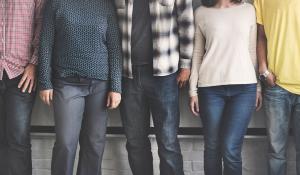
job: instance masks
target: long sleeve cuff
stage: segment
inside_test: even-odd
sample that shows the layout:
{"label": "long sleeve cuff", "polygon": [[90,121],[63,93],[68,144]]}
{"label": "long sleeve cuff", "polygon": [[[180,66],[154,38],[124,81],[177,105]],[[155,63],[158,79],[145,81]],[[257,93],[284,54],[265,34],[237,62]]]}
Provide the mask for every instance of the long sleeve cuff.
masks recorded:
{"label": "long sleeve cuff", "polygon": [[29,61],[30,64],[37,65],[38,63],[38,57],[35,55],[33,55]]}
{"label": "long sleeve cuff", "polygon": [[43,82],[39,81],[38,88],[40,90],[46,90],[53,89],[53,85],[52,85],[51,81]]}
{"label": "long sleeve cuff", "polygon": [[120,93],[122,93],[122,89],[121,84],[122,80],[121,75],[120,77],[114,78],[113,77],[110,81],[110,91]]}
{"label": "long sleeve cuff", "polygon": [[194,90],[189,90],[189,95],[190,97],[197,96],[198,95],[197,90],[198,89]]}
{"label": "long sleeve cuff", "polygon": [[180,68],[190,69],[191,67],[191,60],[189,59],[180,59],[179,62]]}
{"label": "long sleeve cuff", "polygon": [[112,84],[110,88],[110,91],[120,93],[121,94],[122,93],[121,86],[117,86]]}

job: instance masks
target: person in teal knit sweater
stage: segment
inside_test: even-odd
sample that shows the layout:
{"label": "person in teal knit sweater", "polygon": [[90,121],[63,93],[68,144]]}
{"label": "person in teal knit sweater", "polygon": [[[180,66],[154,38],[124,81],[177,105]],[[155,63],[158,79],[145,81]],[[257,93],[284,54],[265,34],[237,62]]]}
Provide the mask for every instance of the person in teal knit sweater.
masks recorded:
{"label": "person in teal knit sweater", "polygon": [[108,108],[114,109],[119,105],[121,98],[121,74],[122,60],[120,36],[114,7],[111,0],[48,0],[45,7],[42,32],[40,42],[39,61],[38,72],[39,70],[38,84],[42,101],[49,105],[53,104],[56,133],[56,141],[53,149],[53,153],[51,171],[51,175],[72,175],[78,141],[80,145],[79,162],[77,170],[77,175],[101,175],[101,163],[104,150]]}

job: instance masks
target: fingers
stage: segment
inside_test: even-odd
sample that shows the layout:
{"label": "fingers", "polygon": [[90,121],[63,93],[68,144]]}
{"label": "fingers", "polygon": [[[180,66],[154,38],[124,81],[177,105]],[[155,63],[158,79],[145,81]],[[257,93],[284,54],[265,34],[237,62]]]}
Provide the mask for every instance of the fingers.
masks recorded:
{"label": "fingers", "polygon": [[198,101],[196,104],[195,102],[195,110],[198,115],[199,115],[200,110]]}
{"label": "fingers", "polygon": [[267,82],[270,87],[272,87],[276,86],[276,76],[275,78],[274,74],[270,74],[267,79]]}
{"label": "fingers", "polygon": [[197,111],[200,111],[196,108],[199,108],[197,104],[194,102],[192,102],[190,107],[193,114],[193,115],[198,116],[199,116],[199,112]]}
{"label": "fingers", "polygon": [[18,85],[18,88],[21,88],[26,80],[27,78],[27,74],[24,73]]}
{"label": "fingers", "polygon": [[51,104],[51,99],[50,101],[51,92],[48,92],[45,96],[44,98],[45,102],[44,100],[45,104],[47,104],[49,107]]}
{"label": "fingers", "polygon": [[256,98],[256,106],[255,104],[256,108],[256,112],[257,111],[259,110],[259,100],[260,99]]}
{"label": "fingers", "polygon": [[181,81],[179,81],[178,84],[179,88],[182,88],[184,83]]}
{"label": "fingers", "polygon": [[182,88],[186,86],[187,82],[188,81],[181,81],[180,84],[180,88]]}
{"label": "fingers", "polygon": [[121,99],[121,95],[118,93],[114,92],[110,92],[108,95],[107,102],[107,107],[110,109],[114,109],[118,107],[120,103]]}
{"label": "fingers", "polygon": [[35,85],[35,81],[33,80],[31,80],[29,86],[28,93],[31,93],[32,92]]}
{"label": "fingers", "polygon": [[187,77],[184,73],[180,73],[177,77],[177,83],[179,87],[179,88],[183,88],[186,84],[188,80],[188,75]]}
{"label": "fingers", "polygon": [[192,113],[196,116],[199,116],[199,113],[200,109],[199,111],[199,106],[198,102],[197,97],[191,97],[190,102],[190,109]]}
{"label": "fingers", "polygon": [[51,89],[49,96],[50,101],[49,102],[49,106],[50,104],[53,100],[53,91]]}
{"label": "fingers", "polygon": [[113,98],[111,106],[112,109],[114,109],[118,107],[120,103],[120,98],[119,100],[116,96],[115,98]]}
{"label": "fingers", "polygon": [[187,83],[189,79],[190,73],[190,69],[183,69],[185,68],[181,69],[177,77],[177,83],[180,88],[183,88]]}
{"label": "fingers", "polygon": [[190,105],[190,109],[195,116],[196,111],[195,113],[195,111],[194,102],[191,102]]}
{"label": "fingers", "polygon": [[258,102],[257,111],[261,109],[262,107],[262,103],[263,105],[262,101],[262,97],[261,96],[258,100]]}
{"label": "fingers", "polygon": [[114,100],[113,101],[111,107],[113,109],[117,108],[119,104],[119,102]]}
{"label": "fingers", "polygon": [[186,87],[184,86],[187,84],[187,80],[185,80],[177,79],[177,83],[179,87],[180,88]]}
{"label": "fingers", "polygon": [[106,106],[109,108],[111,108],[111,103],[112,99],[111,101],[111,95],[109,94],[107,98],[107,102]]}
{"label": "fingers", "polygon": [[45,102],[49,107],[50,105],[50,93],[47,93],[45,96]]}
{"label": "fingers", "polygon": [[53,90],[45,90],[40,92],[40,97],[43,102],[47,105],[50,106],[52,102],[53,98]]}
{"label": "fingers", "polygon": [[259,111],[262,107],[262,97],[260,93],[257,94],[256,103],[256,111]]}
{"label": "fingers", "polygon": [[26,92],[27,88],[29,93],[29,88],[28,90],[31,80],[28,76],[26,79],[26,80],[23,85],[22,90],[23,93]]}
{"label": "fingers", "polygon": [[24,94],[27,90],[28,93],[31,93],[34,88],[35,84],[35,80],[34,73],[32,76],[30,73],[24,72],[24,73],[18,85],[18,88],[21,89],[21,90]]}

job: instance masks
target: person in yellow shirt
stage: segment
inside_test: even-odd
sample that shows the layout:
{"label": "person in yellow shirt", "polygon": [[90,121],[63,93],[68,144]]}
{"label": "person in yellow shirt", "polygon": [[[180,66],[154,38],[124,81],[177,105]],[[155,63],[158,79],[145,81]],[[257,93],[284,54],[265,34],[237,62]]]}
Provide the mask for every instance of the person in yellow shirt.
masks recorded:
{"label": "person in yellow shirt", "polygon": [[269,160],[268,167],[269,175],[286,175],[287,166],[286,155],[290,122],[293,127],[295,137],[296,153],[296,161],[297,175],[300,175],[300,10],[300,0],[254,0],[257,15],[258,31],[258,41],[257,48],[259,64],[260,79],[265,82],[264,97],[264,107],[266,115],[266,119],[269,147]]}

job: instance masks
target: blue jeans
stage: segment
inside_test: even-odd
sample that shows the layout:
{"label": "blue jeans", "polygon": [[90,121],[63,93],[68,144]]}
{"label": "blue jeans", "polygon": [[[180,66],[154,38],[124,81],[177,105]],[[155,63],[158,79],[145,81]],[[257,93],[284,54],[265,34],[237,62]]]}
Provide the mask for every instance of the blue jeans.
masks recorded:
{"label": "blue jeans", "polygon": [[[205,144],[204,157],[204,170],[206,175],[242,175],[242,162],[241,153],[244,135],[245,135],[251,116],[255,108],[256,94],[256,84],[247,84],[245,85],[232,85],[209,87],[202,87],[198,89],[200,110],[200,115],[203,123]],[[222,159],[223,160],[224,170],[222,166]]]}
{"label": "blue jeans", "polygon": [[294,136],[296,148],[296,159],[297,175],[300,175],[300,95],[293,94],[282,88],[277,86],[270,88],[266,88],[264,94],[264,106],[266,117],[267,131],[268,135],[269,149],[268,157],[269,161],[268,167],[269,175],[286,175],[287,163],[286,156],[290,122],[294,130]]}
{"label": "blue jeans", "polygon": [[154,77],[152,74],[152,65],[145,65],[143,66],[134,66],[133,71],[134,79],[123,78],[123,90],[121,108],[121,114],[124,128],[127,139],[127,148],[130,166],[133,173],[133,175],[153,175],[153,160],[151,150],[151,145],[148,137],[150,125],[150,112],[151,112],[154,124],[156,137],[158,145],[158,152],[160,159],[160,175],[183,175],[183,162],[179,142],[177,136],[177,132],[179,125],[179,101],[178,97],[179,91],[176,81],[177,74],[175,73],[171,75],[162,77]]}
{"label": "blue jeans", "polygon": [[0,175],[32,175],[31,147],[30,140],[30,129],[31,113],[35,97],[35,93],[30,94],[26,92],[24,93],[17,87],[20,80],[22,76],[17,77],[13,79],[8,79],[6,73],[1,81],[0,79]]}

